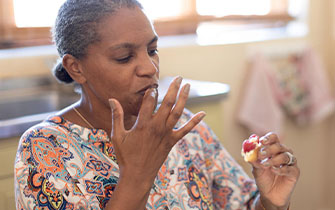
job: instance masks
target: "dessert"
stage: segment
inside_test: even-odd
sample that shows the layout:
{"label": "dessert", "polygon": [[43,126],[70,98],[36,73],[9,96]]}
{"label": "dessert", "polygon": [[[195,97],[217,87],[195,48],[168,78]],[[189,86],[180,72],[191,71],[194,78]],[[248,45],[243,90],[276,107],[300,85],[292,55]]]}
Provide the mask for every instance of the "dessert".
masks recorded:
{"label": "dessert", "polygon": [[257,135],[254,134],[250,136],[249,139],[245,140],[242,145],[242,149],[241,153],[244,158],[245,161],[248,162],[253,162],[257,160],[257,155],[259,150],[261,146],[261,144]]}

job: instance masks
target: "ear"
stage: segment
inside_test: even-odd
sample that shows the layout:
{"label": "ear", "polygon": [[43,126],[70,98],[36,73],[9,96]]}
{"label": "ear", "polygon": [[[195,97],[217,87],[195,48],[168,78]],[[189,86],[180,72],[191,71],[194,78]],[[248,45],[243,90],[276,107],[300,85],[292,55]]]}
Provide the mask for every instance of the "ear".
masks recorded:
{"label": "ear", "polygon": [[82,84],[86,82],[86,79],[84,75],[81,67],[80,60],[69,54],[65,54],[62,59],[62,63],[63,67],[67,70],[68,74],[70,75],[73,80],[80,84]]}

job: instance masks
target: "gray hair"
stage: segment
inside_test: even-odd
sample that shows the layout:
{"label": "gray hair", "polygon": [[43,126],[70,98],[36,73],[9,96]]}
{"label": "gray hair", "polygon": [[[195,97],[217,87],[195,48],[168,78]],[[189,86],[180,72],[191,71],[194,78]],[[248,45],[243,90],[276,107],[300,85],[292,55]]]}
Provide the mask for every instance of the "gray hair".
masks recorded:
{"label": "gray hair", "polygon": [[[86,54],[87,47],[92,44],[98,42],[100,39],[97,29],[98,25],[103,18],[116,12],[121,8],[131,8],[138,7],[142,8],[141,4],[136,0],[68,0],[60,7],[56,20],[55,25],[52,30],[53,40],[56,45],[59,56],[62,58],[65,54],[69,54],[79,59],[83,58]],[[60,82],[67,83],[72,83],[73,80],[62,65],[61,59],[60,58],[53,69],[53,73]]]}

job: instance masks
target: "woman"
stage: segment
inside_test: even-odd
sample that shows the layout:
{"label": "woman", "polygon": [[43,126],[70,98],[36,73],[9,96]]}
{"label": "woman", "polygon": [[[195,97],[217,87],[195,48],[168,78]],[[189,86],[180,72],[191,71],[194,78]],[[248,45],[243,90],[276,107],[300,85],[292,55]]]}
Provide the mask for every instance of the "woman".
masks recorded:
{"label": "woman", "polygon": [[198,124],[206,114],[201,111],[193,116],[184,109],[190,86],[187,84],[181,87],[181,78],[177,77],[172,83],[160,107],[156,109],[159,71],[159,60],[157,52],[157,36],[151,23],[136,0],[67,0],[60,9],[54,30],[54,39],[62,61],[54,69],[56,78],[65,83],[74,82],[80,86],[81,100],[30,129],[22,136],[15,163],[16,205],[18,209],[116,209],[120,210],[139,209],[288,209],[290,198],[299,175],[297,164],[287,153],[291,151],[280,143],[276,135],[270,133],[262,138],[262,149],[256,162],[252,163],[255,181],[249,179],[243,171],[225,150],[208,127],[203,123]]}

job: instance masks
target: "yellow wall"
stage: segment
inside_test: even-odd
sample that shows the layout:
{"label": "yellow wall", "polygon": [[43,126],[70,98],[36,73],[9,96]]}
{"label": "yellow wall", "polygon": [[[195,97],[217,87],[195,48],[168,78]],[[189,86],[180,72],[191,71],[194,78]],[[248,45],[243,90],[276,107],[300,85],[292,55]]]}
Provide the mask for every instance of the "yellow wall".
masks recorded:
{"label": "yellow wall", "polygon": [[[331,0],[310,1],[309,22],[310,32],[305,38],[300,38],[242,44],[236,44],[209,46],[193,46],[171,47],[160,49],[161,65],[161,76],[168,76],[181,75],[187,78],[223,82],[229,84],[231,89],[228,99],[218,105],[210,107],[210,114],[214,113],[218,108],[216,122],[211,117],[209,122],[228,150],[246,169],[250,170],[242,160],[240,156],[241,142],[250,135],[245,129],[236,123],[235,117],[244,78],[249,49],[260,45],[265,46],[279,46],[283,48],[288,47],[302,41],[308,43],[321,54],[329,74],[335,77],[334,67],[335,63],[333,56],[335,55],[334,28],[335,19],[332,15],[335,11],[335,3]],[[332,153],[335,148],[335,115],[318,124],[305,127],[299,127],[286,118],[284,125],[284,143],[293,148],[298,159],[301,170],[301,176],[292,200],[292,209],[303,210],[318,210],[335,209],[335,180],[331,177],[335,177],[335,157]],[[47,55],[47,58],[27,59],[19,62],[15,60],[0,60],[0,66],[1,76],[9,77],[15,75],[40,74],[50,73],[45,62],[56,57]],[[191,110],[199,110],[199,106]]]}
{"label": "yellow wall", "polygon": [[[215,46],[205,46],[201,47],[197,46],[168,48],[160,50],[162,75],[173,75],[180,74],[185,77],[195,79],[200,79],[228,83],[231,87],[231,92],[228,100],[222,103],[222,114],[220,124],[222,124],[221,130],[215,130],[218,135],[222,140],[228,150],[248,171],[248,167],[243,163],[240,155],[241,141],[250,135],[245,129],[236,123],[235,116],[238,105],[242,84],[245,74],[245,70],[249,49],[262,44],[262,47],[271,46],[280,46],[283,48],[293,45],[297,42],[306,42],[318,52],[320,53],[329,74],[333,80],[335,73],[334,69],[335,63],[333,56],[335,56],[334,46],[335,32],[330,26],[331,22],[334,29],[334,22],[331,18],[335,8],[335,3],[330,0],[325,1],[310,1],[310,8],[308,21],[310,32],[306,37],[302,38],[272,41],[268,41],[260,43],[238,44]],[[335,209],[335,182],[333,178],[335,175],[335,157],[332,152],[335,148],[335,116],[333,115],[321,123],[304,127],[299,127],[287,118],[284,123],[284,143],[294,149],[295,153],[299,160],[299,164],[301,168],[301,176],[292,201],[292,209],[307,210]],[[334,81],[332,86],[335,88]]]}
{"label": "yellow wall", "polygon": [[[220,130],[216,129],[215,131],[222,140],[225,146],[238,161],[245,166],[240,156],[241,144],[243,140],[249,136],[249,133],[242,127],[236,123],[235,116],[237,108],[243,80],[244,79],[248,45],[244,44],[238,44],[234,45],[215,46],[205,47],[197,47],[170,49],[160,50],[161,60],[162,74],[174,75],[179,74],[185,77],[195,79],[200,79],[228,83],[231,87],[231,92],[228,99],[222,103],[222,112],[221,120],[217,122],[222,125]],[[299,160],[299,164],[301,168],[301,177],[292,202],[292,209],[319,209],[326,208],[330,199],[328,195],[329,191],[327,187],[330,181],[331,181],[327,171],[329,166],[328,157],[330,153],[328,146],[334,138],[330,136],[331,134],[331,119],[327,119],[322,123],[304,128],[300,128],[289,120],[285,120],[284,127],[284,143],[293,148]],[[294,40],[276,41],[267,42],[272,45],[278,43],[284,45],[298,40]]]}

